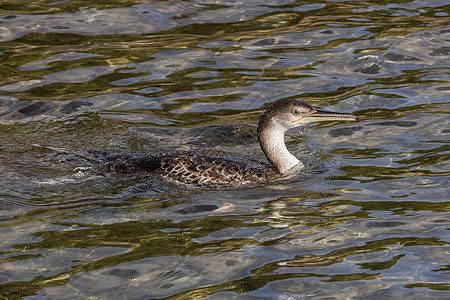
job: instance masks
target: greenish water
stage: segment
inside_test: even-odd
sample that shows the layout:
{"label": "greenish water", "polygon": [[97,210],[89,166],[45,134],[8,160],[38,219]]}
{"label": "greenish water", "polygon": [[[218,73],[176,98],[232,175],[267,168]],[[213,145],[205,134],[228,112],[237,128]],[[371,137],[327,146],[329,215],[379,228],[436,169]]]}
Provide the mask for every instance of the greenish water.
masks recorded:
{"label": "greenish water", "polygon": [[[197,299],[326,299],[376,299],[391,298],[442,299],[450,297],[449,105],[450,1],[250,1],[244,2],[168,1],[44,1],[27,4],[11,0],[0,3],[0,299]],[[299,98],[319,108],[356,114],[356,123],[334,122],[310,125],[304,134],[295,129],[287,134],[288,148],[308,166],[288,178],[263,185],[206,189],[168,183],[154,177],[107,174],[101,165],[39,147],[34,144],[139,155],[185,150],[265,159],[255,138],[257,122],[265,109],[276,99]]]}

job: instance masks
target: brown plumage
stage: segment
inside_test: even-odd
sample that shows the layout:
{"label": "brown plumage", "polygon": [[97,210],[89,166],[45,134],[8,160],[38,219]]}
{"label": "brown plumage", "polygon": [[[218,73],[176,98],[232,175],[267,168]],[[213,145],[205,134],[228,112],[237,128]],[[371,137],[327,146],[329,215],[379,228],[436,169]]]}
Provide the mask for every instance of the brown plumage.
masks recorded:
{"label": "brown plumage", "polygon": [[252,183],[261,182],[273,179],[279,175],[273,168],[266,164],[262,164],[255,160],[245,159],[245,160],[228,157],[203,155],[191,153],[175,153],[139,158],[131,158],[125,159],[119,156],[106,158],[107,161],[106,166],[112,171],[117,173],[136,174],[152,174],[160,176],[169,181],[174,181],[188,184],[203,185],[219,185],[223,184],[232,185],[244,185]]}

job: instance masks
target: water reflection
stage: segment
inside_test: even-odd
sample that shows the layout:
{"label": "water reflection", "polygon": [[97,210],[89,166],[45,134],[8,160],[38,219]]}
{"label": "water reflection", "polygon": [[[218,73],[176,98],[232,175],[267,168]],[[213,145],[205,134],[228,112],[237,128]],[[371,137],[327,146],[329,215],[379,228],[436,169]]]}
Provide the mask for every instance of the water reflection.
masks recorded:
{"label": "water reflection", "polygon": [[[203,1],[110,1],[106,4],[68,1],[29,4],[4,2],[0,19],[0,217],[0,295],[9,298],[119,298],[299,298],[304,297],[445,298],[447,292],[448,252],[448,93],[448,3],[431,1],[404,1],[400,3],[329,1],[314,2],[262,1],[207,3]],[[294,130],[287,135],[288,148],[307,165],[303,172],[287,179],[255,187],[206,190],[170,184],[152,177],[110,175],[101,166],[72,157],[57,154],[34,144],[137,154],[191,150],[212,154],[227,154],[264,159],[255,138],[255,125],[269,103],[282,98],[301,98],[315,106],[331,110],[356,112],[357,124],[326,123],[310,126],[303,136]]]}

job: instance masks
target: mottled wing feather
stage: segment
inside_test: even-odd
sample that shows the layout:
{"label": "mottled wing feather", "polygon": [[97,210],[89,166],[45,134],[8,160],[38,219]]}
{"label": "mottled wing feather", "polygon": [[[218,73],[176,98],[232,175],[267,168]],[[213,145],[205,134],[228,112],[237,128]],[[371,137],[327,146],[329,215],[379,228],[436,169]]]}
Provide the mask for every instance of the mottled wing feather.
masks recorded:
{"label": "mottled wing feather", "polygon": [[161,176],[168,180],[200,185],[223,184],[242,185],[265,181],[276,176],[276,172],[267,166],[256,162],[252,160],[239,160],[227,157],[206,156],[195,154],[169,154],[167,155],[134,159],[129,159],[125,161],[121,159],[110,160],[108,164],[111,170],[120,173],[148,173]]}

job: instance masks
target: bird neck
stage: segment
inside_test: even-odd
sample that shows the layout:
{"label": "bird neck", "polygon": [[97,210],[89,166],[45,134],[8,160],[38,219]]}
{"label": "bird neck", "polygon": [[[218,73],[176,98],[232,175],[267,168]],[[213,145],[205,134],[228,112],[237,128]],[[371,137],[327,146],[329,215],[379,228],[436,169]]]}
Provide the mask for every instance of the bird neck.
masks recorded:
{"label": "bird neck", "polygon": [[262,149],[264,153],[269,161],[281,174],[286,173],[290,169],[301,162],[293,155],[289,152],[285,144],[284,137],[286,129],[274,119],[269,120],[261,121],[258,128],[258,138]]}

